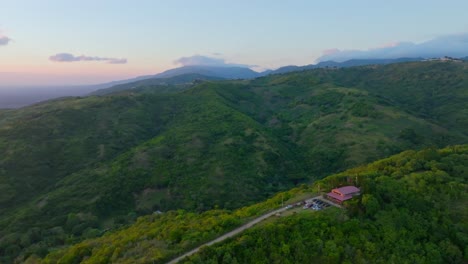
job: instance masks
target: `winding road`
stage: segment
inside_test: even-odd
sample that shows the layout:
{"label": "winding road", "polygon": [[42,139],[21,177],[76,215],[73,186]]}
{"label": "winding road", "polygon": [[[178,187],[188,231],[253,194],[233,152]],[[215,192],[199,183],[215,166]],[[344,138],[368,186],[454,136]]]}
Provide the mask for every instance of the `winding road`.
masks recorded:
{"label": "winding road", "polygon": [[[177,263],[184,258],[192,255],[199,251],[202,247],[209,246],[227,239],[236,235],[252,227],[256,224],[278,213],[288,210],[287,206],[282,208],[272,211],[257,218],[221,236],[194,249],[174,259],[166,264],[173,264]],[[321,196],[317,196],[304,201],[310,201],[313,199],[321,199]],[[337,206],[329,201],[327,203]]]}

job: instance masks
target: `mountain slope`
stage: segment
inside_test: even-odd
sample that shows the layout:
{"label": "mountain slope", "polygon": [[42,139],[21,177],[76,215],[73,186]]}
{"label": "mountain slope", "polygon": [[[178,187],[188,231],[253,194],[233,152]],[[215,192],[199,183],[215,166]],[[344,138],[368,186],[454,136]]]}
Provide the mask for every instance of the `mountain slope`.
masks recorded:
{"label": "mountain slope", "polygon": [[468,110],[467,100],[468,96],[466,89],[468,85],[468,79],[464,73],[468,70],[468,64],[460,62],[424,62],[422,63],[392,64],[385,67],[360,67],[344,69],[339,73],[331,71],[324,75],[324,81],[331,81],[337,85],[349,87],[356,87],[367,91],[372,94],[385,100],[389,100],[397,106],[421,117],[441,124],[445,126],[455,127],[466,136],[468,124],[465,117]]}
{"label": "mountain slope", "polygon": [[399,152],[417,145],[436,145],[441,146],[463,142],[467,136],[468,87],[467,64],[454,62],[418,62],[381,66],[370,66],[336,69],[317,69],[304,72],[258,78],[250,82],[249,87],[242,89],[234,89],[218,88],[219,92],[232,106],[249,115],[272,130],[285,141],[290,142],[301,148],[310,164],[310,170],[315,174],[327,174],[369,161],[369,156],[381,157]]}
{"label": "mountain slope", "polygon": [[[27,130],[13,121],[4,127],[4,138],[32,131],[33,124],[42,122],[55,126],[58,133],[70,133],[69,137],[61,138],[47,137],[43,144],[34,146],[23,139],[15,141],[8,139],[2,140],[2,147],[8,155],[2,158],[2,180],[8,184],[2,185],[2,203],[1,236],[5,242],[17,239],[18,232],[33,232],[38,226],[43,232],[40,243],[58,243],[49,241],[55,235],[48,232],[65,226],[71,214],[80,215],[83,221],[62,230],[68,235],[84,237],[92,230],[113,227],[132,220],[135,213],[144,214],[157,210],[181,208],[204,210],[217,206],[228,208],[239,207],[277,191],[292,186],[289,176],[304,175],[294,160],[296,155],[251,119],[217,102],[209,88],[203,86],[184,95],[156,95],[118,96],[97,98],[93,97],[67,102],[74,109],[53,109],[54,124],[47,113],[30,122]],[[79,105],[95,101],[110,100],[100,108],[96,107],[80,109]],[[0,253],[8,255],[19,253],[6,242],[0,245]],[[115,119],[95,119],[114,108]],[[37,125],[35,136],[40,137],[51,128]],[[83,131],[93,131],[92,127],[101,128],[105,136],[94,134],[88,135]],[[78,127],[68,125],[66,131],[60,126],[67,119]],[[38,241],[30,241],[22,246],[29,250]],[[67,114],[64,120],[60,119],[62,113]],[[22,117],[30,117],[23,112]],[[52,105],[45,104],[46,109]],[[137,121],[133,124],[126,121]],[[20,149],[12,150],[19,145]],[[94,111],[92,115],[86,111]],[[243,169],[237,170],[240,165]]]}
{"label": "mountain slope", "polygon": [[224,66],[208,66],[196,65],[194,66],[187,66],[171,69],[166,71],[162,73],[157,74],[153,77],[162,78],[168,78],[184,74],[198,74],[208,76],[216,77],[226,79],[249,79],[254,78],[260,75],[256,72],[246,67]]}
{"label": "mountain slope", "polygon": [[[196,80],[210,80],[233,79],[250,79],[260,76],[260,74],[248,68],[242,67],[214,66],[186,66],[168,70],[158,74],[153,75],[139,76],[134,78],[92,85],[45,87],[1,87],[0,92],[0,109],[17,108],[48,100],[56,98],[71,96],[100,95],[132,88],[136,86],[179,84],[189,84]],[[185,87],[177,86],[172,90],[179,90]]]}
{"label": "mountain slope", "polygon": [[[304,72],[270,76],[249,80],[203,82],[178,92],[167,92],[168,86],[150,86],[109,95],[56,100],[18,110],[0,112],[0,214],[0,241],[0,253],[8,260],[35,252],[41,256],[47,253],[43,249],[72,243],[133,221],[136,216],[159,210],[185,209],[193,211],[203,211],[217,207],[232,209],[251,204],[279,191],[288,189],[297,184],[311,182],[327,175],[408,149],[468,142],[464,120],[468,120],[466,63],[448,62],[421,62],[394,65],[335,69],[317,69]],[[23,236],[38,233],[34,238],[20,243]],[[11,248],[12,240],[19,246]],[[403,90],[409,98],[401,96]]]}
{"label": "mountain slope", "polygon": [[346,213],[335,210],[314,213],[304,212],[283,218],[247,231],[230,241],[207,248],[183,263],[197,263],[224,262],[230,261],[234,263],[269,263],[273,262],[288,263],[389,263],[464,263],[467,257],[466,247],[468,240],[468,215],[466,210],[468,181],[468,149],[466,145],[439,150],[430,149],[418,152],[409,151],[364,167],[353,169],[340,174],[328,177],[314,185],[318,188],[329,190],[335,186],[355,184],[361,187],[361,196],[345,203]]}
{"label": "mountain slope", "polygon": [[327,177],[308,188],[304,187],[279,194],[265,202],[231,212],[215,210],[199,214],[191,214],[181,211],[140,218],[136,224],[96,239],[88,240],[63,250],[52,253],[45,259],[45,263],[67,262],[84,260],[88,263],[103,262],[163,263],[178,254],[233,228],[240,225],[250,217],[282,205],[282,200],[291,203],[319,189],[327,191],[337,186],[353,184],[361,187],[361,195],[345,203],[346,210],[332,208],[317,212],[299,209],[282,217],[269,220],[227,241],[206,248],[183,263],[272,263],[278,261],[284,263],[338,263],[349,262],[356,263],[369,262],[378,263],[387,261],[421,263],[461,263],[467,253],[465,248],[467,242],[468,216],[463,209],[468,202],[467,190],[468,186],[468,145],[436,150],[408,151],[374,163]]}
{"label": "mountain slope", "polygon": [[[149,76],[144,76],[132,79],[121,81],[120,82],[103,84],[103,88],[98,89],[90,94],[93,95],[103,95],[125,90],[130,89],[134,89],[138,87],[151,86],[158,86],[191,84],[195,81],[206,80],[240,79],[250,79],[260,76],[260,74],[248,68],[242,67],[210,66],[194,65],[196,66],[185,66],[167,70],[161,73]],[[184,89],[187,87],[175,87],[171,86],[170,89],[178,91]]]}
{"label": "mountain slope", "polygon": [[193,83],[202,81],[211,80],[221,80],[224,78],[207,76],[199,74],[193,73],[188,73],[166,78],[150,78],[146,79],[113,86],[109,88],[97,90],[90,95],[105,95],[109,94],[123,91],[128,90],[142,89],[153,90],[159,92],[177,92],[186,89],[190,88]]}
{"label": "mountain slope", "polygon": [[[273,74],[277,74],[321,68],[330,68],[350,67],[366,65],[378,65],[414,61],[422,61],[422,58],[401,58],[397,59],[379,59],[357,60],[350,60],[343,62],[326,61],[314,64],[303,66],[293,66],[295,65],[281,67],[275,70],[267,70],[263,72],[256,72],[244,67],[210,66],[187,66],[171,69],[161,73],[153,75],[139,76],[134,78],[93,85],[72,86],[58,87],[19,87],[15,88],[3,87],[3,93],[0,97],[0,108],[17,108],[50,99],[69,96],[81,96],[89,94],[94,95],[101,95],[127,89],[131,89],[135,87],[153,85],[181,84],[190,83],[196,79],[208,79],[212,80],[221,79],[249,79]],[[203,77],[190,78],[189,75],[202,75]],[[184,87],[177,86],[175,90],[183,89]],[[159,79],[168,79],[166,80],[157,80]]]}
{"label": "mountain slope", "polygon": [[297,66],[293,65],[281,67],[275,70],[267,73],[270,74],[279,74],[297,71],[311,70],[312,69],[333,67],[338,68],[347,67],[351,67],[369,65],[381,65],[397,63],[417,61],[421,61],[425,59],[421,58],[399,58],[397,59],[353,59],[342,62],[328,61],[323,61],[316,64],[312,64],[303,66]]}

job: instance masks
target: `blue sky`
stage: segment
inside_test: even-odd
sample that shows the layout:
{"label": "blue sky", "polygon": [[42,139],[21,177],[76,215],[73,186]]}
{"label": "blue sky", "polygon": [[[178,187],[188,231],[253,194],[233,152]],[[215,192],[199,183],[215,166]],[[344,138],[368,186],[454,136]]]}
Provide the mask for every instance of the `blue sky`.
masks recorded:
{"label": "blue sky", "polygon": [[[421,43],[441,36],[468,33],[468,0],[425,1],[337,0],[326,1],[300,0],[282,1],[278,0],[196,1],[185,0],[154,1],[82,0],[78,1],[56,0],[0,0],[0,85],[65,84],[79,84],[100,82],[159,72],[181,65],[173,63],[180,58],[201,55],[236,64],[258,65],[257,69],[272,68],[292,64],[301,65],[313,63],[322,55],[324,50],[336,49],[345,50],[365,50],[400,42]],[[54,58],[71,58],[68,62],[49,58],[63,52],[67,56]]]}

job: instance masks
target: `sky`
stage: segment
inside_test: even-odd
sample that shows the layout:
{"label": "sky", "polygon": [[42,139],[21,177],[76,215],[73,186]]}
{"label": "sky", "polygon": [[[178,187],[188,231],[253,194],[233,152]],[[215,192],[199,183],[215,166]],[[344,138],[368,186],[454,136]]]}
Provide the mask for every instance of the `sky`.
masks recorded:
{"label": "sky", "polygon": [[351,1],[335,0],[235,0],[184,0],[98,0],[0,0],[0,86],[67,85],[92,84],[157,73],[174,67],[197,64],[220,65],[230,64],[250,67],[255,70],[273,69],[286,65],[305,65],[328,59],[343,60],[355,56],[362,58],[384,54],[395,56],[421,48],[447,47],[451,50],[463,49],[468,42],[468,1],[464,0],[411,0],[355,0]]}

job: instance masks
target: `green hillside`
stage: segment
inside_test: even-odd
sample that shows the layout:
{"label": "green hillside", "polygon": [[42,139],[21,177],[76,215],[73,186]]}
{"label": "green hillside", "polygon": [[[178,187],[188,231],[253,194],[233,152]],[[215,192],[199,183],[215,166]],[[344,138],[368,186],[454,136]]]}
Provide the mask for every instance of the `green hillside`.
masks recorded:
{"label": "green hillside", "polygon": [[153,93],[172,93],[190,88],[194,83],[202,81],[213,80],[222,80],[223,78],[202,75],[200,74],[183,74],[172,77],[166,78],[150,78],[138,81],[117,85],[113,86],[109,88],[101,89],[90,94],[93,95],[105,95],[109,94],[116,93],[128,90],[132,90],[132,92],[141,92],[143,91]]}
{"label": "green hillside", "polygon": [[207,241],[239,225],[249,218],[281,205],[282,198],[293,201],[318,190],[327,190],[340,185],[355,184],[361,188],[361,196],[345,203],[345,209],[332,208],[322,211],[303,210],[299,213],[269,220],[225,242],[206,248],[182,263],[396,263],[461,263],[467,258],[468,228],[468,215],[466,209],[468,201],[468,145],[450,147],[442,150],[428,149],[417,152],[408,151],[380,161],[327,177],[310,187],[303,187],[279,194],[263,203],[233,211],[214,210],[199,214],[176,211],[140,218],[136,224],[100,238],[85,241],[68,248],[51,253],[44,259],[44,263],[106,263],[110,262],[129,263],[163,263],[202,242]]}
{"label": "green hillside", "polygon": [[[79,262],[87,258],[90,263],[118,262],[145,263],[149,262],[162,263],[202,243],[215,238],[251,219],[278,207],[284,202],[294,201],[310,194],[310,188],[303,186],[276,195],[266,201],[233,211],[227,210],[211,210],[201,213],[195,213],[179,210],[145,216],[140,218],[132,225],[114,232],[110,232],[99,238],[87,240],[67,248],[61,249],[53,252],[43,259],[43,263],[74,262]],[[32,256],[30,260],[37,260],[37,256]]]}
{"label": "green hillside", "polygon": [[[295,154],[252,119],[220,103],[207,84],[185,94],[171,95],[121,95],[110,97],[93,97],[56,102],[38,106],[39,111],[49,111],[55,113],[35,116],[38,109],[24,109],[18,118],[7,122],[2,131],[6,139],[1,143],[7,154],[2,157],[2,213],[0,224],[2,228],[2,255],[13,255],[38,245],[51,246],[70,242],[131,221],[138,215],[150,213],[155,210],[183,208],[202,211],[218,206],[222,208],[235,208],[261,199],[279,190],[293,187],[293,178],[304,174],[295,160]],[[26,244],[20,242],[25,233],[40,230],[40,240],[27,240]],[[67,227],[67,223],[77,214],[81,220]],[[58,230],[63,239],[57,239],[53,230]],[[68,136],[56,137],[49,134],[55,130],[55,134]],[[17,120],[30,119],[26,124]],[[94,102],[102,102],[97,106],[92,108]]]}
{"label": "green hillside", "polygon": [[351,183],[361,187],[361,196],[345,203],[346,211],[336,209],[315,213],[306,212],[282,218],[247,231],[243,234],[224,243],[207,248],[183,263],[465,263],[468,258],[468,194],[468,145],[439,150],[429,149],[418,152],[408,151],[393,157],[362,167],[350,170],[324,179],[315,183],[315,187],[329,189],[334,187]]}
{"label": "green hillside", "polygon": [[172,85],[146,86],[109,95],[55,100],[20,109],[0,112],[0,254],[2,262],[10,262],[15,258],[22,259],[32,254],[43,257],[52,248],[99,236],[105,230],[112,230],[135,221],[136,217],[154,212],[181,209],[200,213],[210,209],[234,209],[249,205],[302,183],[310,183],[328,174],[334,173],[406,150],[467,143],[468,91],[466,63],[450,62],[420,62],[381,66],[370,66],[342,69],[324,69],[270,76],[244,81],[209,81],[176,87]]}
{"label": "green hillside", "polygon": [[284,141],[292,143],[300,148],[309,164],[309,172],[318,175],[324,175],[360,164],[422,145],[432,145],[443,146],[465,141],[468,135],[468,92],[467,63],[416,62],[383,66],[369,66],[338,69],[323,69],[280,75],[275,75],[256,79],[243,86],[230,89],[220,86],[217,90],[232,106],[253,117],[259,122],[271,129]]}

